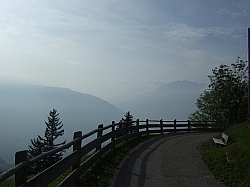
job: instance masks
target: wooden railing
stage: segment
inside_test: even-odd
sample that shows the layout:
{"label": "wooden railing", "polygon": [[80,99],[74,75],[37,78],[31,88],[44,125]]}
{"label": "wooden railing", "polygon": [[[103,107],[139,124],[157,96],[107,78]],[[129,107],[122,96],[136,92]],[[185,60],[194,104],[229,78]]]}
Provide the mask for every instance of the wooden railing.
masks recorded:
{"label": "wooden railing", "polygon": [[[226,125],[217,123],[213,121],[180,121],[148,120],[142,121],[138,120],[131,123],[115,123],[113,120],[112,124],[107,126],[99,125],[98,128],[86,134],[82,135],[82,131],[75,132],[74,135],[73,140],[62,146],[31,159],[27,159],[27,150],[17,152],[15,155],[15,167],[1,174],[0,183],[15,174],[15,186],[43,187],[48,185],[68,169],[71,168],[72,172],[57,186],[63,187],[63,186],[67,187],[72,185],[79,177],[87,169],[108,150],[121,142],[130,138],[137,137],[147,134],[161,134],[185,132],[216,131],[223,131]],[[72,153],[32,178],[27,181],[28,170],[28,166],[48,156],[72,147],[73,147]],[[97,136],[94,140],[90,141],[84,145],[82,145],[82,141],[93,135]],[[81,159],[87,155],[91,155],[87,160],[81,163]],[[124,128],[117,128],[122,126]]]}

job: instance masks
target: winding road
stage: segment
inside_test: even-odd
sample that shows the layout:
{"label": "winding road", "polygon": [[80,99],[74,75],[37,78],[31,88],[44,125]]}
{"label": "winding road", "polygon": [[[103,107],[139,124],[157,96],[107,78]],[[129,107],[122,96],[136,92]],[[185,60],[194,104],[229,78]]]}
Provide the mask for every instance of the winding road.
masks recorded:
{"label": "winding road", "polygon": [[199,146],[206,141],[219,134],[217,133],[189,133],[191,134],[186,134],[171,136],[167,135],[151,139],[139,145],[128,153],[126,157],[116,171],[114,177],[111,182],[110,187],[173,187],[177,186],[184,187],[222,187],[226,186],[220,181],[216,180],[202,160],[199,151]]}

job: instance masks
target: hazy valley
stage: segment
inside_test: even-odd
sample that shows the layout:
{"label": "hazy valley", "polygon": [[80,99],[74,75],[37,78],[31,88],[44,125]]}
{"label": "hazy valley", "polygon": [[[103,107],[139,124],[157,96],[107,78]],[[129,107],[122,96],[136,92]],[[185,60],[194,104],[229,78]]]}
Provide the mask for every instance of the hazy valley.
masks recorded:
{"label": "hazy valley", "polygon": [[96,128],[98,124],[102,124],[106,125],[110,124],[112,120],[119,121],[127,111],[131,112],[135,119],[164,119],[173,120],[171,119],[187,120],[188,116],[196,109],[195,104],[196,100],[206,87],[206,85],[187,81],[177,81],[149,91],[142,94],[128,101],[115,106],[101,99],[91,95],[77,92],[64,88],[60,88],[22,84],[13,84],[0,83],[0,90],[1,94],[0,101],[0,128],[1,126],[0,135],[1,139],[0,144],[0,170],[6,170],[10,165],[3,161],[14,162],[14,152],[27,149],[30,144],[30,139],[35,138],[39,135],[44,136],[45,122],[50,111],[54,108],[58,110],[61,119],[64,125],[65,133],[61,140],[71,141],[75,131],[81,130],[84,134]]}
{"label": "hazy valley", "polygon": [[15,151],[27,149],[30,144],[30,139],[35,138],[39,135],[44,136],[45,126],[45,121],[47,121],[47,116],[49,115],[49,111],[55,108],[59,113],[60,118],[64,125],[63,127],[65,132],[61,140],[65,140],[69,141],[73,139],[73,132],[81,130],[83,134],[97,128],[98,124],[102,123],[105,125],[110,124],[112,120],[120,120],[123,116],[125,112],[117,108],[113,105],[101,99],[88,94],[84,94],[72,91],[70,89],[28,85],[24,84],[0,84],[0,90],[1,94],[0,101],[0,114],[1,112],[0,123],[1,128],[0,133],[1,140],[0,143],[0,157],[8,162],[13,162]]}
{"label": "hazy valley", "polygon": [[175,119],[180,120],[187,120],[189,115],[195,111],[196,107],[195,103],[201,93],[205,90],[207,85],[199,83],[187,81],[178,81],[169,83],[156,89],[150,90],[139,95],[129,101],[117,105],[117,107],[122,109],[126,111],[130,110],[132,114],[138,118],[143,119],[164,119],[171,120]]}

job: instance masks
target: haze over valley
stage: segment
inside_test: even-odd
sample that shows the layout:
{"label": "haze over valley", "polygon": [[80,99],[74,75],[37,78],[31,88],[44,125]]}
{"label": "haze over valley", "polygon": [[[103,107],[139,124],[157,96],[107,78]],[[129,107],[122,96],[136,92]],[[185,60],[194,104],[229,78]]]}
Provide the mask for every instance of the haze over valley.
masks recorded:
{"label": "haze over valley", "polygon": [[117,120],[121,119],[125,112],[117,108],[113,105],[101,99],[88,94],[79,93],[65,88],[59,88],[15,83],[9,84],[2,83],[0,86],[0,91],[1,95],[0,100],[0,115],[1,113],[0,124],[1,127],[0,134],[1,139],[0,144],[0,157],[9,162],[13,162],[15,151],[27,149],[30,144],[30,139],[35,138],[39,135],[43,136],[45,129],[45,122],[50,111],[54,108],[58,110],[60,118],[64,125],[65,133],[62,138],[68,141],[72,140],[74,132],[81,130],[84,134],[96,128],[100,124],[110,124],[112,120]]}
{"label": "haze over valley", "polygon": [[126,111],[130,110],[132,114],[136,116],[141,119],[155,119],[160,120],[158,119],[175,120],[173,119],[182,120],[187,120],[190,114],[195,111],[196,107],[195,103],[199,96],[204,91],[207,86],[206,84],[199,83],[187,81],[178,81],[169,83],[155,89],[149,90],[138,95],[132,99],[123,103],[117,104],[117,107],[122,109]]}
{"label": "haze over valley", "polygon": [[[100,124],[109,125],[113,120],[119,122],[126,112],[130,111],[134,118],[134,120],[138,119],[165,119],[170,120],[175,119],[179,119],[187,120],[189,114],[195,110],[195,104],[196,100],[206,85],[187,81],[177,81],[146,92],[128,101],[115,106],[106,101],[89,94],[79,93],[66,88],[53,87],[15,83],[0,83],[0,90],[1,94],[0,101],[0,111],[1,115],[0,122],[1,129],[0,134],[1,139],[0,144],[0,157],[8,162],[13,162],[15,152],[27,149],[31,139],[35,138],[39,135],[43,136],[45,129],[45,122],[50,111],[54,108],[58,110],[61,119],[64,125],[65,133],[61,140],[71,141],[74,132],[81,130],[83,134],[95,129]],[[6,168],[6,164],[2,169]]]}
{"label": "haze over valley", "polygon": [[[31,139],[44,134],[46,120],[49,113],[53,108],[57,110],[64,125],[65,133],[62,139],[68,141],[72,140],[73,132],[80,130],[84,133],[94,129],[100,124],[109,125],[112,120],[119,121],[128,110],[137,119],[151,119],[186,120],[190,113],[194,113],[196,100],[209,83],[208,75],[212,74],[212,69],[222,64],[229,65],[233,63],[238,56],[245,60],[247,59],[247,30],[249,26],[250,8],[249,0],[216,0],[204,1],[190,0],[186,1],[180,0],[136,1],[130,0],[122,1],[104,0],[80,1],[54,0],[32,1],[13,0],[1,2],[0,27],[0,158],[8,162],[13,162],[15,151],[27,149]],[[6,163],[0,159],[1,169],[6,168]]]}

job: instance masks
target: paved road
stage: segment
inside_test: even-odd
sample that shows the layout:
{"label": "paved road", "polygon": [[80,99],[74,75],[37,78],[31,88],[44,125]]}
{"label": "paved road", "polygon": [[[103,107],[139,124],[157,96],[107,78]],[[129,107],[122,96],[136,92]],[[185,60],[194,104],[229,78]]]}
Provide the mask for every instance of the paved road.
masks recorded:
{"label": "paved road", "polygon": [[110,187],[173,187],[177,186],[184,187],[221,187],[225,186],[224,184],[214,178],[214,177],[202,161],[199,152],[199,146],[206,141],[218,134],[219,133],[195,133],[191,134],[186,134],[175,136],[164,136],[155,138],[147,141],[139,145],[128,154],[121,165],[117,169],[115,176]]}

